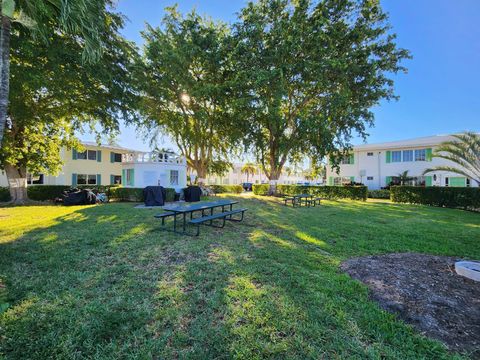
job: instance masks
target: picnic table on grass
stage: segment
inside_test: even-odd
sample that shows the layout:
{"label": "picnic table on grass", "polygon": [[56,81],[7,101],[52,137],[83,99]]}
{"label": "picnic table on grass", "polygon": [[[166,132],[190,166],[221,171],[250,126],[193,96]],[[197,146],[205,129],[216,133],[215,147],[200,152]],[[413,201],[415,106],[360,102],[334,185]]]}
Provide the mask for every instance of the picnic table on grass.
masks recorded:
{"label": "picnic table on grass", "polygon": [[[165,219],[169,217],[173,217],[173,232],[183,234],[190,235],[187,231],[187,219],[189,216],[188,224],[196,226],[197,229],[194,235],[198,237],[201,224],[219,228],[223,228],[226,221],[242,221],[244,216],[245,208],[233,209],[233,206],[239,202],[234,200],[222,199],[223,200],[209,201],[204,201],[192,203],[178,203],[164,206],[165,212],[154,216],[161,219],[162,219],[162,226],[165,226]],[[221,225],[216,225],[212,222],[215,220],[222,220]],[[241,219],[235,219],[232,217],[236,214],[241,214]],[[200,217],[194,217],[194,214],[202,212]],[[180,220],[181,230],[178,230],[178,221]],[[221,209],[221,212],[215,213],[215,209]],[[181,219],[177,219],[178,215]]]}
{"label": "picnic table on grass", "polygon": [[302,202],[304,206],[308,206],[308,207],[312,206],[316,207],[317,203],[320,205],[320,201],[323,199],[310,194],[296,194],[298,195],[288,196],[284,197],[284,201],[285,205],[288,205],[289,200],[291,202],[293,207],[302,206]]}

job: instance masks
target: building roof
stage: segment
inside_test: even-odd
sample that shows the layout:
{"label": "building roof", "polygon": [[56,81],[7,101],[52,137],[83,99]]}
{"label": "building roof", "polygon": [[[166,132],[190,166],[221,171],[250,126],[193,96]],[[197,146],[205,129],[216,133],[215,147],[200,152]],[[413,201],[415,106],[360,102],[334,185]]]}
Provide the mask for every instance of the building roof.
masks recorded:
{"label": "building roof", "polygon": [[100,147],[113,150],[125,151],[132,152],[142,152],[140,151],[123,147],[116,145],[99,144],[95,142],[91,141],[84,141],[80,142],[85,146]]}
{"label": "building roof", "polygon": [[422,137],[397,141],[378,143],[357,145],[352,148],[355,150],[361,151],[364,150],[375,150],[395,148],[406,148],[418,146],[433,146],[438,145],[443,142],[452,140],[454,138],[450,135],[433,135],[435,136]]}

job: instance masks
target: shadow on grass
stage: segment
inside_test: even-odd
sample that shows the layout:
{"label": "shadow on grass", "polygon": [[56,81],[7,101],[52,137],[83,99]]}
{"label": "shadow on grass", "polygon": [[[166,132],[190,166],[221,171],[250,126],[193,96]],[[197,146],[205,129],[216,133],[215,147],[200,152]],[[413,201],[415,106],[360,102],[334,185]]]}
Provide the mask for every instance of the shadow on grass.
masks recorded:
{"label": "shadow on grass", "polygon": [[[161,231],[152,211],[135,209],[129,204],[114,204],[77,209],[55,220],[55,225],[30,229],[11,241],[0,244],[0,276],[5,282],[11,307],[0,316],[0,353],[9,358],[82,357],[103,358],[319,358],[323,357],[400,358],[440,358],[449,356],[439,344],[422,338],[369,301],[366,288],[338,271],[338,265],[344,259],[352,256],[393,251],[434,252],[460,256],[471,254],[476,245],[470,236],[480,235],[477,228],[464,229],[463,224],[475,224],[474,218],[448,210],[439,213],[420,208],[416,215],[414,206],[402,208],[395,205],[328,201],[318,208],[293,208],[280,205],[274,198],[267,201],[239,197],[240,205],[250,208],[244,223],[228,223],[224,230],[204,228],[199,238],[184,237]],[[448,241],[448,235],[465,231],[457,241]],[[430,213],[437,217],[438,224],[427,223]]]}

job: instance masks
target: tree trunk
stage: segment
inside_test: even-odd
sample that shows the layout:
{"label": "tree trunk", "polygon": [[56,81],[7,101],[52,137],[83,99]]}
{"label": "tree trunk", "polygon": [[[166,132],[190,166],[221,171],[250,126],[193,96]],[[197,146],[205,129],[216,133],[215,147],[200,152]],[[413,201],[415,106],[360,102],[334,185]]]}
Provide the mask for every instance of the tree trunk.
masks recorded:
{"label": "tree trunk", "polygon": [[1,16],[0,45],[0,146],[1,146],[7,124],[8,105],[9,95],[10,58],[10,44],[11,20],[5,16]]}
{"label": "tree trunk", "polygon": [[9,164],[5,164],[5,170],[8,181],[11,198],[11,202],[15,204],[24,204],[28,199],[27,190],[27,186],[26,169],[19,169],[16,167]]}
{"label": "tree trunk", "polygon": [[197,183],[200,185],[202,185],[206,183],[207,172],[204,166],[199,161],[195,169],[197,173]]}
{"label": "tree trunk", "polygon": [[269,181],[269,190],[268,194],[271,195],[276,195],[277,193],[277,183],[281,173],[281,167],[276,167],[278,168],[272,168],[270,172]]}

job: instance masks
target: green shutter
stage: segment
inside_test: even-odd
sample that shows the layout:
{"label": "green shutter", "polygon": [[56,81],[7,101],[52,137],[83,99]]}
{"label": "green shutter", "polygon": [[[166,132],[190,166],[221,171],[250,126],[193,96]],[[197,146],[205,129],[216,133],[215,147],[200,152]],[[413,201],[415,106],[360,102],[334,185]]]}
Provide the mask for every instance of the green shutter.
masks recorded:
{"label": "green shutter", "polygon": [[115,154],[114,152],[110,152],[110,162],[113,163],[115,162]]}
{"label": "green shutter", "polygon": [[72,158],[73,160],[77,160],[77,151],[76,149],[72,149]]}
{"label": "green shutter", "polygon": [[426,161],[432,161],[432,148],[427,148],[426,151]]}
{"label": "green shutter", "polygon": [[432,176],[425,176],[425,184],[428,188],[429,187],[433,185],[433,180]]}
{"label": "green shutter", "polygon": [[392,179],[392,177],[391,176],[387,176],[386,179],[386,186],[387,186],[391,183]]}
{"label": "green shutter", "polygon": [[386,151],[386,163],[390,163],[391,161],[391,151]]}
{"label": "green shutter", "polygon": [[350,157],[349,162],[350,164],[354,164],[354,154],[351,154]]}
{"label": "green shutter", "polygon": [[352,183],[356,182],[355,181],[355,176],[351,176],[350,178]]}
{"label": "green shutter", "polygon": [[466,187],[466,178],[464,177],[449,177],[449,186],[452,187]]}
{"label": "green shutter", "polygon": [[101,162],[102,160],[102,156],[101,158],[102,152],[103,151],[99,150],[97,152],[97,162]]}
{"label": "green shutter", "polygon": [[77,174],[73,173],[72,176],[72,186],[76,186],[77,184]]}
{"label": "green shutter", "polygon": [[131,174],[130,177],[130,186],[132,186],[133,187],[135,183],[134,180],[134,169],[130,169]]}
{"label": "green shutter", "polygon": [[115,175],[110,175],[110,185],[115,185]]}
{"label": "green shutter", "polygon": [[328,179],[328,184],[329,186],[333,186],[334,180],[333,182],[333,178],[331,175]]}
{"label": "green shutter", "polygon": [[122,177],[121,184],[123,185],[127,185],[126,182],[126,169],[122,169]]}
{"label": "green shutter", "polygon": [[96,181],[97,185],[101,185],[101,174],[97,174],[96,177]]}

